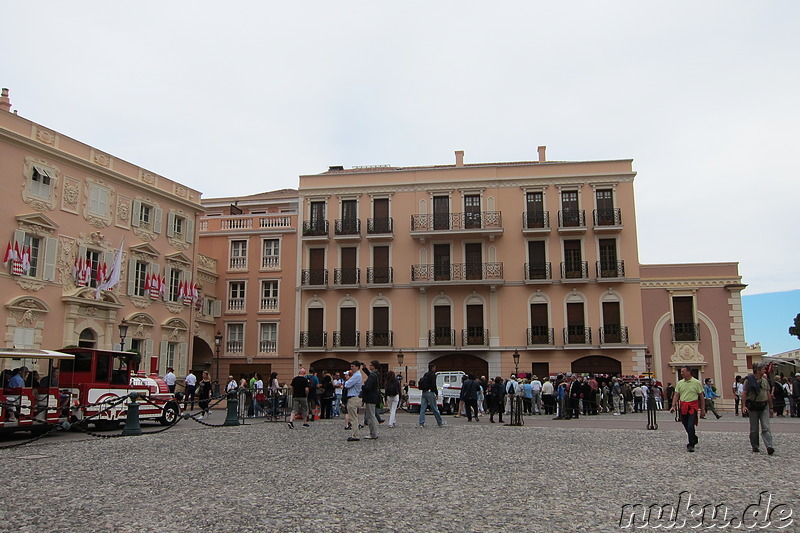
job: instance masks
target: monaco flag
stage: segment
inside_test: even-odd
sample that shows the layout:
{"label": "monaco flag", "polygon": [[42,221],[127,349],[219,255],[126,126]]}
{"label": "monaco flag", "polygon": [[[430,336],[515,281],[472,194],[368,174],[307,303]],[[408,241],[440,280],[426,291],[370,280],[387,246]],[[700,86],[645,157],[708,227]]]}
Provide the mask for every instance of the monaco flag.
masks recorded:
{"label": "monaco flag", "polygon": [[[124,244],[124,240],[123,238],[119,250],[117,251],[109,273],[97,287],[95,293],[95,298],[99,299],[101,290],[111,290],[120,282],[121,263]],[[104,264],[103,271],[107,268]]]}
{"label": "monaco flag", "polygon": [[14,252],[10,241],[9,241],[4,257],[4,266],[7,266],[9,262],[13,260],[14,258]]}

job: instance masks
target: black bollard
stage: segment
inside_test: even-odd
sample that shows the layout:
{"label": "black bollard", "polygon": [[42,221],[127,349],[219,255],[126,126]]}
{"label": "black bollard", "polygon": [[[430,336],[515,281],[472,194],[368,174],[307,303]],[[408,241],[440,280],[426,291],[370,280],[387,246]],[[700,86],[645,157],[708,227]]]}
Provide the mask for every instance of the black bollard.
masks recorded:
{"label": "black bollard", "polygon": [[142,434],[139,417],[139,406],[137,402],[138,397],[138,393],[134,392],[129,394],[130,401],[127,406],[127,412],[125,426],[122,433],[123,436],[137,436]]}
{"label": "black bollard", "polygon": [[236,391],[229,391],[227,395],[227,413],[223,426],[239,426],[240,424],[238,416],[238,395]]}

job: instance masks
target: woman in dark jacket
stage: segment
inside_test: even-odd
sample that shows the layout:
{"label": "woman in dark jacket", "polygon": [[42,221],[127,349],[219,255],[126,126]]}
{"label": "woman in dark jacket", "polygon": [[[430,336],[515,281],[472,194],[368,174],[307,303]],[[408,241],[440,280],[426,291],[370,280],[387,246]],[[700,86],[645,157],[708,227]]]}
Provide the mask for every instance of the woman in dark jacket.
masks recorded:
{"label": "woman in dark jacket", "polygon": [[503,424],[504,398],[506,393],[502,377],[497,376],[492,384],[491,384],[489,393],[490,413],[490,422],[494,424],[494,416],[496,412],[499,416],[499,422]]}
{"label": "woman in dark jacket", "polygon": [[775,416],[782,417],[785,406],[785,392],[782,386],[780,377],[778,377],[774,380],[770,380],[771,384],[773,399],[773,405],[775,413]]}
{"label": "woman in dark jacket", "polygon": [[201,412],[198,418],[202,419],[205,415],[210,414],[209,406],[212,389],[212,386],[209,373],[207,371],[203,371],[202,375],[202,379],[198,386],[197,392],[197,396],[199,400],[199,405]]}
{"label": "woman in dark jacket", "polygon": [[321,407],[322,410],[321,415],[321,419],[330,419],[331,417],[333,401],[335,397],[335,388],[330,374],[325,374],[323,378],[321,388],[322,388]]}

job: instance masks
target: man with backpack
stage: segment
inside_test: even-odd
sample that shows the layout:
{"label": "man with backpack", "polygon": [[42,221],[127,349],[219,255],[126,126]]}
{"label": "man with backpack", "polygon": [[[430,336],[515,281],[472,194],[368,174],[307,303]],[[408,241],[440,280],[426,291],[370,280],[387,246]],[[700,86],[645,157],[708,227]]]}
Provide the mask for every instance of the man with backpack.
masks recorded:
{"label": "man with backpack", "polygon": [[435,374],[436,368],[434,363],[429,363],[428,367],[429,369],[418,382],[418,387],[421,393],[419,423],[419,427],[424,429],[425,423],[425,416],[427,408],[430,407],[433,413],[439,427],[445,426],[438,408],[437,403],[437,399],[438,389],[436,383],[436,376]]}
{"label": "man with backpack", "polygon": [[473,412],[476,423],[479,421],[478,414],[478,395],[480,388],[480,383],[476,380],[474,375],[470,374],[467,379],[462,385],[462,391],[466,408],[466,414],[469,422],[472,422]]}

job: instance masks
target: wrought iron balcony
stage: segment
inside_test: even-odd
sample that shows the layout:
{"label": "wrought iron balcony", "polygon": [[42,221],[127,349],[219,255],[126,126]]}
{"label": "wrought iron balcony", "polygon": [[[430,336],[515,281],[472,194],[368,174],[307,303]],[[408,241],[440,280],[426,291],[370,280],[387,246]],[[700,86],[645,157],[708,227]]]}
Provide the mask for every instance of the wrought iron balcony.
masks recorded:
{"label": "wrought iron balcony", "polygon": [[454,230],[502,230],[502,214],[498,211],[487,211],[487,212],[445,213],[423,214],[415,214],[411,216],[411,232],[447,231]]}
{"label": "wrought iron balcony", "polygon": [[299,344],[301,348],[327,348],[327,331],[300,331]]}
{"label": "wrought iron balcony", "polygon": [[429,330],[429,346],[455,346],[455,329],[437,327],[432,330]]}
{"label": "wrought iron balcony", "polygon": [[273,353],[277,352],[277,342],[274,340],[260,340],[259,343],[259,353]]}
{"label": "wrought iron balcony", "polygon": [[488,329],[477,327],[469,327],[462,330],[462,346],[488,346],[489,342],[489,336]]}
{"label": "wrought iron balcony", "polygon": [[393,220],[390,216],[385,218],[367,218],[367,235],[384,234],[389,234],[393,233]]}
{"label": "wrought iron balcony", "polygon": [[549,211],[527,211],[523,213],[523,230],[545,230],[549,231],[550,227],[549,215]]}
{"label": "wrought iron balcony", "polygon": [[570,326],[563,328],[564,338],[564,345],[574,345],[578,344],[583,345],[591,345],[591,329],[581,326]]}
{"label": "wrought iron balcony", "polygon": [[334,331],[333,336],[333,348],[348,347],[360,347],[360,331]]}
{"label": "wrought iron balcony", "polygon": [[699,329],[699,323],[676,323],[671,325],[672,335],[672,341],[684,341],[695,342],[700,340]]}
{"label": "wrought iron balcony", "polygon": [[593,222],[595,227],[622,227],[622,221],[621,212],[620,208],[612,208],[610,209],[597,209],[593,211]]}
{"label": "wrought iron balcony", "polygon": [[352,219],[339,219],[335,220],[334,234],[337,236],[360,236],[361,228],[361,220],[357,218]]}
{"label": "wrought iron balcony", "polygon": [[541,263],[524,263],[525,273],[525,280],[552,280],[552,271],[550,262],[543,262]]}
{"label": "wrought iron balcony", "polygon": [[476,281],[503,281],[503,263],[456,263],[442,265],[434,264],[412,265],[411,278],[412,282],[419,282]]}
{"label": "wrought iron balcony", "polygon": [[560,210],[558,215],[559,219],[559,228],[580,229],[586,229],[585,210]]}
{"label": "wrought iron balcony", "polygon": [[303,221],[302,235],[305,237],[310,236],[323,236],[327,237],[329,234],[329,222],[326,220],[312,220],[310,221]]}
{"label": "wrought iron balcony", "polygon": [[600,328],[599,327],[600,340],[600,344],[628,344],[628,327],[619,325],[606,325]]}
{"label": "wrought iron balcony", "polygon": [[625,277],[624,261],[599,261],[596,263],[597,275],[598,279],[621,278]]}
{"label": "wrought iron balcony", "polygon": [[367,330],[366,347],[389,347],[393,346],[393,331],[389,330]]}
{"label": "wrought iron balcony", "polygon": [[325,286],[328,282],[328,269],[304,269],[301,273],[301,286]]}
{"label": "wrought iron balcony", "polygon": [[338,268],[334,270],[334,285],[358,285],[360,282],[360,268]]}
{"label": "wrought iron balcony", "polygon": [[543,326],[534,326],[526,330],[527,336],[527,345],[554,345],[554,329]]}
{"label": "wrought iron balcony", "polygon": [[562,280],[584,280],[588,279],[588,262],[584,261],[576,261],[572,262],[561,262],[561,276]]}
{"label": "wrought iron balcony", "polygon": [[367,284],[389,284],[393,283],[393,267],[368,267],[367,272]]}

